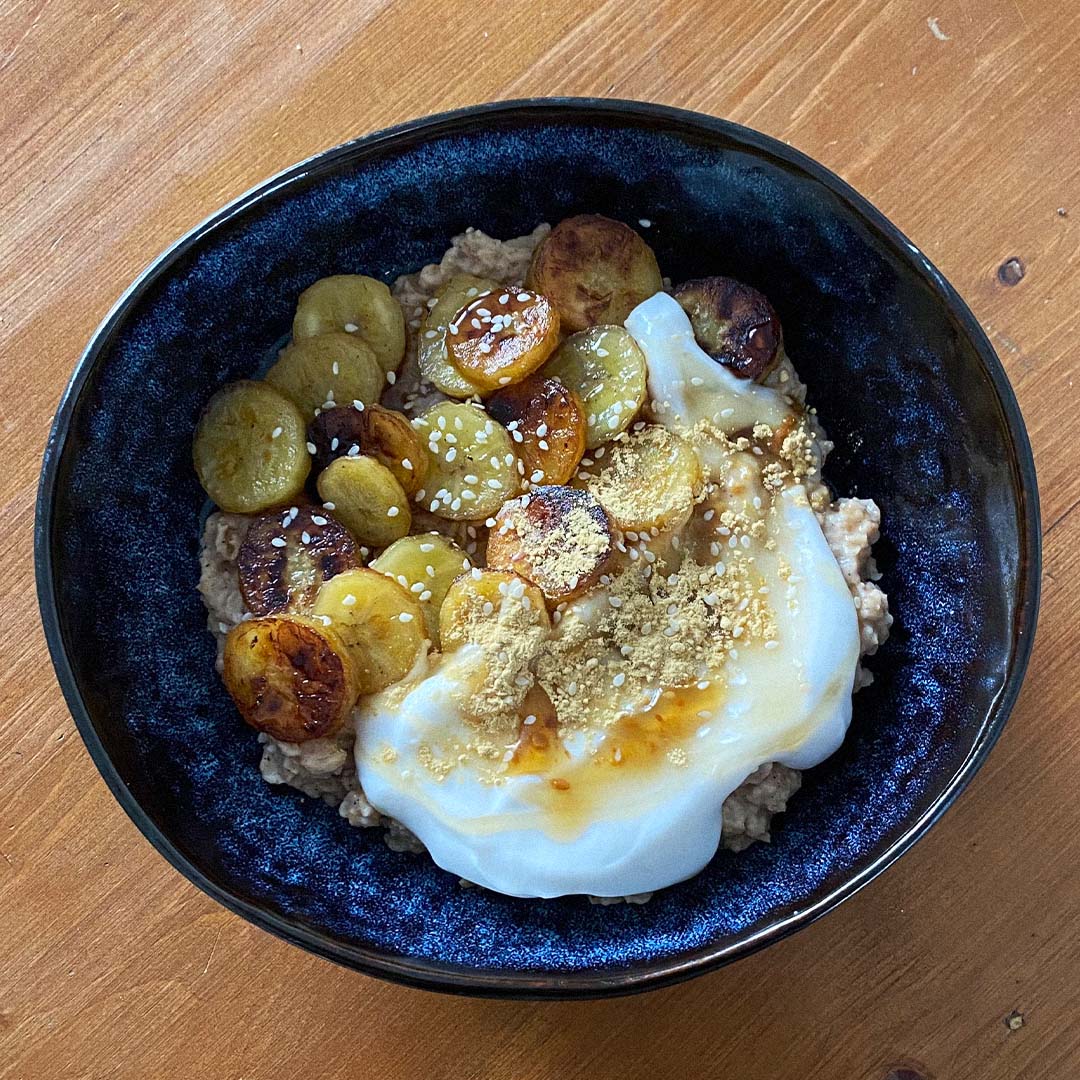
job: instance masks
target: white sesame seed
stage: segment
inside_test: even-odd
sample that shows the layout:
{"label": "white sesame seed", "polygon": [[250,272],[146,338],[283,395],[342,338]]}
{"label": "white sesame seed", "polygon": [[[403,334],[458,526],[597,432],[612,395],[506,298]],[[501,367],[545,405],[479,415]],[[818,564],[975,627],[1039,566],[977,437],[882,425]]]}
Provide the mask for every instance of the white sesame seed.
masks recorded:
{"label": "white sesame seed", "polygon": [[541,423],[536,430],[536,435],[541,438],[545,436],[548,432],[548,425],[545,423]]}
{"label": "white sesame seed", "polygon": [[407,623],[413,621],[414,617],[412,613],[407,612],[403,612],[398,615],[398,620],[403,623]]}
{"label": "white sesame seed", "polygon": [[284,538],[280,537],[275,537],[270,540],[271,545],[277,548],[282,548],[286,546],[287,542]]}
{"label": "white sesame seed", "polygon": [[271,433],[271,439],[277,439],[282,434],[283,430],[282,426],[276,426]]}
{"label": "white sesame seed", "polygon": [[513,439],[516,443],[523,443],[523,436],[518,430],[514,430],[510,432]]}
{"label": "white sesame seed", "polygon": [[516,298],[518,301],[523,303],[529,301],[531,298],[530,294],[526,292],[519,292]]}
{"label": "white sesame seed", "polygon": [[386,379],[389,385],[393,385],[397,382],[397,377],[396,372],[392,371],[388,371],[386,375]]}
{"label": "white sesame seed", "polygon": [[419,550],[423,553],[429,553],[434,550],[435,546],[433,543],[421,543],[419,546]]}
{"label": "white sesame seed", "polygon": [[312,515],[312,521],[314,525],[320,526],[324,526],[328,524],[327,518],[317,515]]}
{"label": "white sesame seed", "polygon": [[432,599],[432,593],[430,589],[424,589],[420,594],[418,599],[422,602],[426,602]]}
{"label": "white sesame seed", "polygon": [[306,530],[302,532],[301,539],[303,544],[308,545],[311,541],[311,536]]}
{"label": "white sesame seed", "polygon": [[310,455],[315,455],[317,451],[316,446],[310,441],[306,443],[306,449]]}
{"label": "white sesame seed", "polygon": [[360,449],[358,445],[354,444],[348,449],[347,456],[352,457],[357,457],[360,453]]}
{"label": "white sesame seed", "polygon": [[356,332],[359,328],[357,324],[350,322],[344,323],[344,328],[346,332],[352,333]]}
{"label": "white sesame seed", "polygon": [[621,608],[623,603],[622,599],[616,596],[609,596],[608,601],[611,607],[617,609]]}
{"label": "white sesame seed", "polygon": [[339,445],[339,440],[337,437],[331,438],[330,449],[332,452],[337,450]]}
{"label": "white sesame seed", "polygon": [[457,455],[457,451],[453,446],[445,453],[445,459],[447,463],[452,463],[455,459]]}
{"label": "white sesame seed", "polygon": [[396,506],[390,506],[387,511],[387,516],[392,518],[398,516],[400,512],[400,508]]}
{"label": "white sesame seed", "polygon": [[441,503],[439,499],[434,499],[431,503],[429,508],[433,512],[437,511],[440,507]]}
{"label": "white sesame seed", "polygon": [[503,486],[502,482],[497,479],[492,478],[486,481],[488,487],[493,490],[501,490]]}
{"label": "white sesame seed", "polygon": [[355,605],[357,601],[355,595],[348,593],[342,600],[342,606],[350,607]]}
{"label": "white sesame seed", "polygon": [[486,601],[483,605],[481,610],[483,615],[487,616],[492,614],[494,610],[494,604],[490,601]]}
{"label": "white sesame seed", "polygon": [[403,458],[401,461],[402,466],[409,471],[413,471],[413,466],[409,458]]}
{"label": "white sesame seed", "polygon": [[613,686],[617,687],[621,687],[625,682],[626,677],[624,673],[620,672],[613,677],[612,682]]}
{"label": "white sesame seed", "polygon": [[325,509],[332,511],[336,509],[336,503],[328,501],[322,504]]}
{"label": "white sesame seed", "polygon": [[358,399],[354,399],[352,403],[353,407],[358,411],[364,411],[365,407],[363,401]]}

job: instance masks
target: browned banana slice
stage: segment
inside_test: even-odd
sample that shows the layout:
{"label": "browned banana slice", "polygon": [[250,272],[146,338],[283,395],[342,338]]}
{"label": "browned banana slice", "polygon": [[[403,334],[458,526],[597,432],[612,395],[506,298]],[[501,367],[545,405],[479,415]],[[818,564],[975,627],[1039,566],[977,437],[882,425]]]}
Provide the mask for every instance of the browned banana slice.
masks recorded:
{"label": "browned banana slice", "polygon": [[514,572],[537,585],[550,603],[556,604],[584,592],[595,584],[612,562],[614,551],[610,522],[600,502],[587,491],[563,486],[534,487],[530,493],[503,505],[488,538],[487,559],[489,567]]}
{"label": "browned banana slice", "polygon": [[622,324],[633,308],[662,289],[663,283],[654,252],[637,233],[623,223],[598,215],[581,215],[561,221],[536,249],[526,279],[526,286],[549,297],[561,317],[564,331],[577,331],[596,324]]}
{"label": "browned banana slice", "polygon": [[317,337],[295,341],[283,350],[278,359],[266,374],[266,380],[295,402],[308,417],[313,416],[319,410],[359,400],[366,405],[378,399],[384,383],[384,375],[369,345],[353,335],[342,333],[328,333]]}
{"label": "browned banana slice", "polygon": [[309,609],[322,583],[342,572],[363,565],[360,550],[347,529],[326,510],[303,506],[288,510],[266,513],[253,520],[238,553],[237,562],[241,592],[248,608],[258,617],[288,611],[303,611]]}
{"label": "browned banana slice", "polygon": [[313,448],[315,471],[320,472],[339,457],[356,456],[362,452],[363,412],[350,404],[337,406],[323,411],[308,424],[307,433],[308,440]]}
{"label": "browned banana slice", "polygon": [[377,404],[372,404],[360,409],[357,405],[341,406],[321,412],[308,427],[308,437],[315,449],[315,467],[321,470],[338,457],[365,455],[375,458],[389,469],[410,497],[421,488],[428,471],[427,451],[405,415]]}
{"label": "browned banana slice", "polygon": [[383,547],[408,534],[411,524],[411,513],[407,496],[391,471],[371,456],[348,456],[334,460],[319,476],[317,486],[320,499],[334,506],[334,512],[359,542],[370,547]]}
{"label": "browned banana slice", "polygon": [[529,638],[547,634],[550,629],[550,621],[542,595],[535,585],[512,573],[474,568],[456,579],[447,591],[439,616],[441,645],[443,652],[449,652],[484,635],[485,628],[494,623],[510,637]]}
{"label": "browned banana slice", "polygon": [[293,336],[296,341],[335,332],[344,332],[355,335],[368,344],[384,373],[396,369],[403,359],[405,348],[405,329],[402,309],[383,282],[361,275],[336,275],[318,280],[300,295],[293,324]]}
{"label": "browned banana slice", "polygon": [[224,647],[223,680],[246,723],[278,740],[295,743],[335,734],[342,726],[357,696],[357,672],[347,649],[336,633],[317,620],[295,615],[281,615],[242,621],[229,632]]}
{"label": "browned banana slice", "polygon": [[357,684],[360,694],[374,693],[402,679],[414,665],[426,635],[423,613],[418,602],[392,578],[372,569],[356,569],[342,573],[323,584],[313,609],[342,639],[357,668]]}
{"label": "browned banana slice", "polygon": [[480,295],[456,314],[447,329],[446,344],[449,360],[469,382],[486,393],[519,381],[541,366],[555,349],[559,339],[559,315],[546,297],[522,289],[509,288]]}
{"label": "browned banana slice", "polygon": [[586,485],[621,528],[637,532],[678,527],[688,519],[705,482],[704,473],[696,453],[689,443],[659,426],[648,426],[624,442],[609,446],[606,458],[598,464],[600,471],[588,480]]}
{"label": "browned banana slice", "polygon": [[294,403],[266,383],[241,381],[224,386],[214,394],[200,418],[193,441],[194,466],[200,482],[212,500],[224,511],[238,513],[253,513],[294,499],[301,493],[310,468],[310,458],[306,448],[303,415]]}
{"label": "browned banana slice", "polygon": [[446,342],[447,329],[457,313],[481,293],[500,288],[497,282],[465,273],[452,276],[439,292],[435,303],[425,316],[419,333],[417,359],[422,378],[452,398],[466,398],[479,394],[479,388],[461,374],[448,358]]}
{"label": "browned banana slice", "polygon": [[532,484],[564,484],[571,478],[584,452],[586,439],[586,418],[581,398],[557,379],[534,374],[519,383],[499,390],[486,401],[486,411],[509,431],[521,433],[522,441],[516,445],[518,452],[524,463],[526,479]]}
{"label": "browned banana slice", "polygon": [[741,376],[761,382],[775,366],[780,355],[782,340],[781,326],[776,313],[765,296],[753,288],[727,277],[716,276],[685,282],[675,292],[675,297],[688,314],[698,343],[711,357]]}

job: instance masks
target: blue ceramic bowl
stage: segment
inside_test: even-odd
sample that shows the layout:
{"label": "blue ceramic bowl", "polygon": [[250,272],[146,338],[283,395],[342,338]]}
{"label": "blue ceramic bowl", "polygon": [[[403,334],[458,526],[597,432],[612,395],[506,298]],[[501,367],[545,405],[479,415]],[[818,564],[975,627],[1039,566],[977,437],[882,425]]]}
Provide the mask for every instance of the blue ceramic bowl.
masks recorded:
{"label": "blue ceramic bowl", "polygon": [[[999,361],[968,308],[917,248],[838,177],[782,143],[714,118],[632,102],[553,100],[485,105],[375,133],[302,162],[240,198],[170,247],[127,291],[92,339],[63,398],[46,451],[37,511],[36,554],[41,613],[59,681],[89,751],[114,794],[142,832],[177,869],[219,902],[273,933],[341,964],[409,984],[456,992],[528,996],[595,996],[659,986],[716,967],[807,925],[865,884],[922,835],[969,781],[999,735],[1017,693],[1032,642],[1038,600],[1040,541],[1034,466],[1020,413]],[[880,560],[896,623],[891,641],[871,663],[878,681],[856,697],[854,723],[842,750],[808,776],[770,844],[718,855],[702,873],[638,906],[595,907],[582,898],[532,902],[466,889],[424,857],[387,850],[378,832],[352,829],[329,807],[261,782],[255,734],[242,724],[213,669],[213,646],[195,587],[202,494],[191,467],[190,443],[198,412],[217,386],[260,369],[270,347],[287,333],[297,295],[316,278],[341,271],[392,277],[436,258],[467,225],[504,238],[583,210],[652,224],[646,235],[671,279],[726,273],[762,289],[780,313],[788,348],[837,447],[826,473],[838,492],[875,497],[884,512]]]}

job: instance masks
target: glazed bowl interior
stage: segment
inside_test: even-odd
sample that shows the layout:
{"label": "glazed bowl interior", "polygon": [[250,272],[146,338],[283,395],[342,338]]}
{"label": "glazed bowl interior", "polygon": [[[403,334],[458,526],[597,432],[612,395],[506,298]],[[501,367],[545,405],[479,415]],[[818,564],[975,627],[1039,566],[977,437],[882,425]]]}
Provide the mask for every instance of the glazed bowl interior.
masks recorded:
{"label": "glazed bowl interior", "polygon": [[[37,556],[43,618],[63,690],[91,754],[129,815],[170,861],[211,895],[265,928],[342,964],[414,984],[462,992],[549,995],[607,994],[660,985],[744,954],[810,921],[873,877],[930,824],[971,776],[999,733],[1019,684],[1034,628],[1039,552],[1035,476],[1019,412],[997,360],[967,308],[919,252],[844,183],[790,148],[734,124],[633,102],[552,101],[477,107],[358,140],[299,165],[238,200],[170,249],[131,288],[91,342],[64,401],[47,452],[39,502]],[[725,273],[762,289],[780,313],[788,349],[835,446],[825,476],[838,494],[873,497],[884,511],[879,560],[896,622],[889,644],[869,663],[877,681],[857,695],[851,732],[839,753],[808,774],[770,843],[736,855],[722,852],[695,878],[660,892],[648,905],[595,906],[582,897],[530,902],[463,887],[424,856],[390,852],[378,831],[353,829],[329,806],[262,783],[255,734],[241,724],[213,669],[213,647],[196,587],[203,496],[190,465],[190,438],[201,407],[221,383],[258,372],[289,328],[297,294],[319,276],[352,271],[391,279],[436,258],[469,225],[503,239],[582,210],[618,217],[642,229],[670,279]]]}

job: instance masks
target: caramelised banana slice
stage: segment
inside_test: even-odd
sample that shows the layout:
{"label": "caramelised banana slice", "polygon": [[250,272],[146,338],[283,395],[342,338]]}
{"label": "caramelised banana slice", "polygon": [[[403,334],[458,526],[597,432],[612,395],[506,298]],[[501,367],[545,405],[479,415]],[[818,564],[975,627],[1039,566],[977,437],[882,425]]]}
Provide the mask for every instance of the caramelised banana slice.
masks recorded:
{"label": "caramelised banana slice", "polygon": [[193,439],[193,461],[198,478],[209,496],[222,510],[235,513],[251,513],[294,500],[302,492],[310,467],[310,457],[306,448],[303,415],[292,401],[267,384],[253,381],[240,381],[223,386],[210,400],[202,414]]}
{"label": "caramelised banana slice", "polygon": [[541,366],[553,352],[559,340],[559,315],[546,297],[523,289],[507,288],[482,294],[455,314],[446,332],[446,347],[449,360],[467,381],[488,393],[521,380]]}
{"label": "caramelised banana slice", "polygon": [[371,568],[388,575],[409,591],[417,600],[422,608],[429,638],[437,647],[439,643],[439,611],[448,589],[456,578],[472,568],[472,563],[459,546],[437,532],[404,537],[392,544],[371,564]]}
{"label": "caramelised banana slice", "polygon": [[586,427],[584,407],[579,397],[559,380],[534,373],[516,385],[503,388],[487,399],[485,406],[488,414],[512,432],[518,432],[522,438],[516,448],[525,466],[525,477],[532,484],[563,484],[570,480],[585,450]]}
{"label": "caramelised banana slice", "polygon": [[662,530],[679,527],[689,518],[696,500],[703,490],[705,479],[698,457],[690,444],[662,427],[650,425],[628,439],[609,448],[605,458],[597,463],[599,471],[587,480],[586,487],[604,507],[621,529],[639,532],[655,529]]}
{"label": "caramelised banana slice", "polygon": [[583,593],[596,584],[614,558],[614,545],[610,522],[600,502],[587,491],[563,486],[541,486],[503,506],[488,537],[487,558],[489,567],[517,573],[539,587],[549,603],[554,605]]}
{"label": "caramelised banana slice", "polygon": [[579,215],[561,221],[536,248],[526,279],[526,286],[549,297],[562,318],[564,331],[577,331],[596,324],[621,324],[633,308],[662,289],[663,285],[655,254],[638,234],[623,223],[598,215]]}
{"label": "caramelised banana slice", "polygon": [[441,646],[444,652],[449,652],[478,639],[491,624],[500,624],[518,634],[530,635],[550,632],[550,621],[541,592],[532,584],[512,573],[474,568],[456,579],[451,585],[442,604],[439,617]]}
{"label": "caramelised banana slice", "polygon": [[365,455],[375,458],[392,472],[407,495],[411,496],[422,487],[428,468],[427,451],[405,415],[377,404],[369,404],[361,409],[354,404],[330,409],[320,413],[308,427],[308,437],[315,449],[315,465],[320,470],[338,457]]}
{"label": "caramelised banana slice", "polygon": [[360,543],[372,547],[384,547],[408,533],[411,525],[411,513],[407,496],[391,471],[372,457],[360,455],[337,458],[321,473],[317,481],[318,494],[322,500],[333,505],[335,514]]}
{"label": "caramelised banana slice", "polygon": [[243,621],[231,629],[225,641],[223,679],[245,722],[278,740],[294,743],[332,735],[341,728],[357,696],[357,669],[342,639],[319,620],[296,615],[280,615]]}
{"label": "caramelised banana slice", "polygon": [[466,274],[452,276],[438,294],[435,303],[425,316],[419,333],[417,357],[422,378],[450,397],[468,398],[479,394],[480,388],[464,376],[449,360],[446,343],[447,329],[457,313],[481,294],[501,287],[493,280]]}
{"label": "caramelised banana slice", "polygon": [[688,314],[698,343],[712,358],[743,377],[761,382],[775,366],[781,353],[782,333],[779,318],[766,297],[755,289],[731,278],[718,276],[684,282],[673,295]]}
{"label": "caramelised banana slice", "polygon": [[390,577],[371,569],[354,569],[338,575],[325,583],[320,590],[314,606],[314,614],[338,635],[348,650],[357,671],[357,686],[360,694],[374,693],[402,679],[414,665],[425,638],[425,627],[421,607],[408,591]]}
{"label": "caramelised banana slice", "polygon": [[592,450],[629,428],[647,396],[647,372],[644,354],[628,331],[618,326],[597,326],[568,337],[541,371],[544,376],[556,378],[580,397],[586,413],[586,447]]}
{"label": "caramelised banana slice", "polygon": [[414,430],[427,442],[429,469],[422,500],[417,494],[418,501],[433,513],[451,520],[479,520],[494,514],[506,499],[514,496],[520,488],[520,477],[514,441],[504,428],[476,406],[457,402],[443,402],[412,421]]}
{"label": "caramelised banana slice", "polygon": [[358,400],[366,405],[378,400],[385,378],[372,350],[365,342],[352,335],[343,333],[326,333],[318,337],[295,341],[284,349],[266,375],[266,380],[296,403],[309,418],[317,411]]}
{"label": "caramelised banana slice", "polygon": [[340,573],[363,565],[360,549],[345,527],[326,510],[302,506],[263,514],[251,522],[237,556],[237,565],[241,592],[248,609],[258,617],[288,611],[301,612],[310,608],[322,583]]}
{"label": "caramelised banana slice", "polygon": [[403,359],[405,348],[405,327],[402,309],[385,284],[375,279],[360,275],[336,275],[318,280],[300,295],[293,323],[293,338],[297,341],[335,332],[345,332],[356,336],[370,346],[383,373],[395,370]]}

